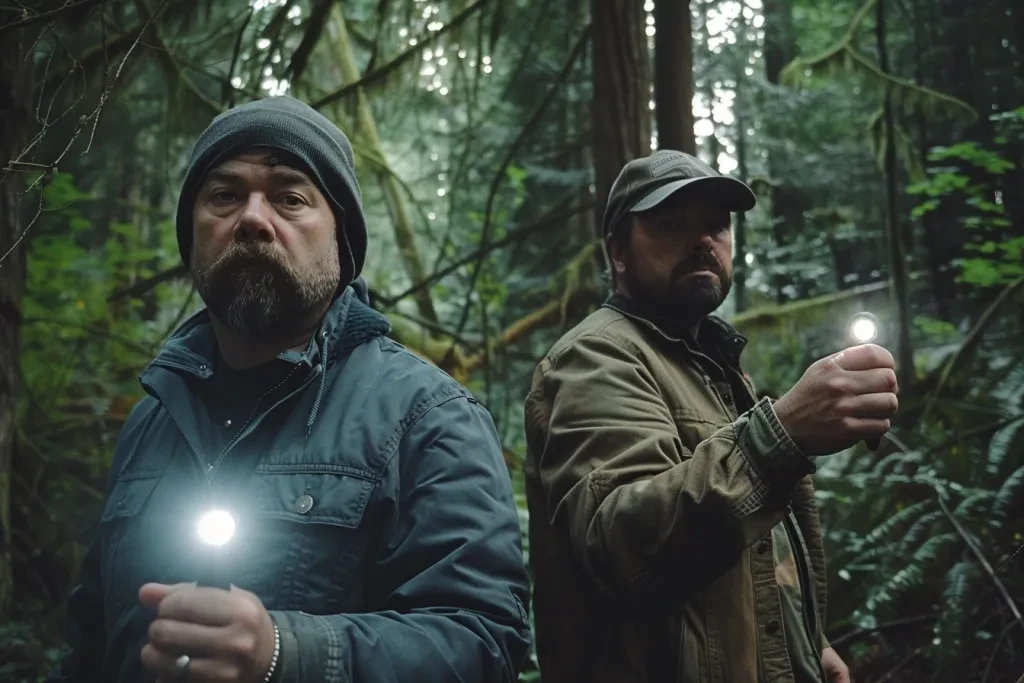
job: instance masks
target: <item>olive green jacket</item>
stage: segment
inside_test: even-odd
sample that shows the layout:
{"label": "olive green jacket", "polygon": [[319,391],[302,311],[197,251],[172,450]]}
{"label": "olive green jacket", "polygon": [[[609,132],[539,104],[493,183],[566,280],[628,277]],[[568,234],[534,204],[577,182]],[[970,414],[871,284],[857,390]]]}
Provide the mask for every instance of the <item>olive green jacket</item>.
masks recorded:
{"label": "olive green jacket", "polygon": [[535,584],[534,605],[537,653],[544,683],[621,683],[660,681],[687,683],[744,683],[794,681],[795,662],[790,662],[772,529],[785,522],[798,537],[793,549],[805,600],[805,642],[817,661],[802,664],[819,672],[826,595],[824,555],[810,474],[816,469],[784,431],[768,398],[757,401],[749,380],[739,371],[739,355],[747,341],[721,320],[708,316],[699,330],[700,349],[717,349],[710,357],[640,314],[629,300],[615,296],[557,342],[537,368],[525,407],[527,442],[526,479],[530,521],[530,562]]}

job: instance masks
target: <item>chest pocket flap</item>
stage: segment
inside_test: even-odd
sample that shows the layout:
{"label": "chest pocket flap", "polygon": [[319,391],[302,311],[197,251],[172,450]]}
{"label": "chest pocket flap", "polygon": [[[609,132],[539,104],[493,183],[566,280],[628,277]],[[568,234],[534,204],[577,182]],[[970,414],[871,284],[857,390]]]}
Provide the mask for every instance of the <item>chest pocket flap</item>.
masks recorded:
{"label": "chest pocket flap", "polygon": [[127,518],[136,516],[142,509],[160,480],[161,473],[156,472],[152,473],[139,473],[124,476],[118,480],[112,490],[101,518],[101,522],[108,522],[118,518]]}
{"label": "chest pocket flap", "polygon": [[337,466],[325,465],[282,465],[262,464],[256,471],[261,476],[259,509],[263,516],[301,523],[329,524],[353,529],[359,526],[374,487],[372,480],[353,474],[339,472]]}

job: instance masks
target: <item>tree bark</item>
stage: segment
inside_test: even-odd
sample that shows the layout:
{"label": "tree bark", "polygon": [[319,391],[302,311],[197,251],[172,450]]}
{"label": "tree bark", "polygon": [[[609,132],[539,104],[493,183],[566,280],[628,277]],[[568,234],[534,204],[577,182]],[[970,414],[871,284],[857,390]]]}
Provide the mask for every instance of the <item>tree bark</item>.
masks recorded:
{"label": "tree bark", "polygon": [[[393,225],[401,262],[408,277],[414,285],[425,279],[427,275],[418,249],[412,220],[402,188],[396,177],[387,171],[378,169],[376,175],[380,183]],[[338,66],[346,83],[357,83],[362,77],[357,63],[341,5],[337,4],[334,8],[329,34]],[[387,165],[373,113],[365,93],[360,87],[356,93],[356,126],[369,154],[376,158],[383,166]],[[420,317],[437,323],[437,317],[428,288],[423,288],[417,292],[415,299]]]}
{"label": "tree bark", "polygon": [[[779,114],[772,111],[773,107],[766,106],[767,114],[765,121],[765,137],[776,146],[770,153],[768,161],[769,174],[772,181],[770,193],[772,237],[777,247],[789,244],[794,236],[800,234],[804,230],[803,205],[799,190],[788,181],[786,170],[789,161],[779,142],[785,135],[777,122]],[[764,0],[764,54],[767,82],[779,85],[779,76],[782,68],[795,57],[796,49],[792,12],[792,0]],[[773,283],[776,293],[776,302],[782,304],[786,298],[783,292],[786,282],[777,276]],[[769,94],[769,98],[779,96]]]}
{"label": "tree bark", "polygon": [[[953,283],[948,271],[943,269],[944,264],[948,265],[948,259],[943,256],[945,240],[939,238],[939,226],[933,211],[922,215],[921,224],[924,234],[924,242],[932,284],[932,293],[939,318],[948,322],[952,321],[949,304],[953,297],[952,293]],[[925,41],[923,34],[927,20],[920,8],[920,0],[914,0],[912,8],[913,16],[913,37],[915,72],[915,81],[920,85],[925,85],[923,48]],[[930,144],[929,128],[924,112],[919,109],[915,116],[915,124],[917,128],[920,160],[922,169],[927,167]]]}
{"label": "tree bark", "polygon": [[[19,389],[19,351],[22,302],[25,284],[25,243],[13,249],[0,265],[0,614],[4,614],[11,602],[13,585],[11,554],[12,537],[11,518],[11,472],[15,446],[14,441],[17,397]],[[32,68],[27,68],[22,59],[26,47],[23,43],[24,32],[18,31],[0,42],[0,132],[0,169],[8,168],[25,146],[32,121],[31,102]],[[23,172],[0,170],[0,258],[12,248],[23,230],[24,203],[19,203],[26,186]]]}
{"label": "tree bark", "polygon": [[[895,308],[897,312],[898,337],[897,344],[897,372],[901,389],[909,391],[914,375],[913,351],[910,336],[909,284],[907,275],[902,230],[896,205],[897,195],[897,166],[895,142],[895,120],[890,88],[886,88],[883,109],[885,146],[884,171],[886,222],[891,290],[891,297],[895,299]],[[879,58],[879,69],[886,74],[890,73],[886,43],[885,0],[878,0],[876,8],[876,41]]]}
{"label": "tree bark", "polygon": [[[592,104],[593,130],[593,151],[596,179],[597,216],[601,217],[612,183],[624,165],[630,160],[650,153],[651,126],[649,106],[650,70],[642,3],[635,0],[591,0],[592,30],[593,100]],[[595,231],[601,239],[604,235],[598,224]]]}
{"label": "tree bark", "polygon": [[689,0],[656,0],[654,14],[656,24],[654,72],[656,123],[659,149],[676,149],[696,156],[696,147],[692,106],[694,91],[692,25]]}
{"label": "tree bark", "polygon": [[[748,106],[746,84],[746,58],[738,62],[735,74],[735,103],[733,109],[735,130],[737,170],[740,179],[746,182],[748,178],[746,139],[746,115]],[[734,233],[734,270],[735,306],[737,314],[746,309],[746,278],[748,267],[746,261],[746,212],[741,212],[736,215]],[[740,40],[746,42],[746,23],[741,12],[738,20]]]}

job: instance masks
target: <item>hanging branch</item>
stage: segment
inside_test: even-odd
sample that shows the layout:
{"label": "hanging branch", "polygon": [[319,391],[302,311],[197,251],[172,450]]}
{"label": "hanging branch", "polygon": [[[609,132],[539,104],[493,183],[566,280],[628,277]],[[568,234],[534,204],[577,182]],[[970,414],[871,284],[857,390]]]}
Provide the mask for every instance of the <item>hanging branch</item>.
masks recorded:
{"label": "hanging branch", "polygon": [[[96,126],[107,100],[118,81],[126,63],[155,17],[164,9],[169,0],[162,0],[156,10],[143,25],[135,40],[122,59],[111,81],[104,89],[95,108],[88,114],[82,114],[68,142],[56,158],[49,164],[49,168],[54,171],[89,123],[93,122],[92,134],[95,133]],[[34,226],[42,212],[42,194],[40,191],[40,204],[39,209],[15,240],[6,253],[0,255],[0,266],[18,248],[27,236],[30,229]],[[18,164],[25,164],[22,159],[28,150],[24,150],[16,159],[10,161],[4,171],[18,170]],[[50,174],[44,173],[26,189],[24,196],[40,185]],[[40,141],[46,129],[46,123],[44,128],[30,144],[29,148]],[[88,153],[92,142],[91,134],[89,143],[82,154]],[[6,178],[6,173],[0,177],[0,183]]]}
{"label": "hanging branch", "polygon": [[30,26],[39,23],[53,20],[66,13],[80,9],[86,9],[93,5],[97,4],[102,0],[79,0],[59,8],[11,23],[0,26],[0,38],[16,30]]}
{"label": "hanging branch", "polygon": [[386,77],[392,72],[414,58],[419,56],[422,51],[422,46],[428,42],[436,39],[462,24],[476,11],[483,7],[490,0],[477,0],[437,31],[430,32],[421,40],[417,40],[416,44],[385,65],[355,81],[348,84],[314,102],[311,106],[315,109],[320,109],[360,89],[368,86]]}
{"label": "hanging branch", "polygon": [[418,292],[421,288],[430,286],[463,266],[480,259],[499,248],[518,242],[534,234],[548,229],[577,214],[593,208],[592,202],[554,214],[550,214],[533,224],[516,230],[501,239],[480,247],[465,256],[428,276],[422,281],[411,286],[399,294],[392,297],[380,296],[379,301],[388,306],[393,306],[398,302]]}
{"label": "hanging branch", "polygon": [[[509,165],[525,139],[537,125],[553,100],[555,94],[568,77],[577,59],[582,52],[590,36],[591,24],[588,23],[582,31],[565,63],[544,99],[533,113],[507,151],[490,185],[485,211],[485,218],[481,238],[481,249],[489,247],[490,236],[493,226],[493,209],[497,193]],[[469,288],[456,331],[461,334],[467,322],[473,294],[485,259],[481,258],[476,260],[470,279]]]}

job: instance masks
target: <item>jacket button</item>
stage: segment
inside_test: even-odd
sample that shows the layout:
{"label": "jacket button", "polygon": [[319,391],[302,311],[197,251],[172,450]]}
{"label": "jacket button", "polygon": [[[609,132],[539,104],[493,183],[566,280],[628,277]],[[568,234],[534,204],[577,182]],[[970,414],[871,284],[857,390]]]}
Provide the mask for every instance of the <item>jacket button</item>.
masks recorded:
{"label": "jacket button", "polygon": [[313,507],[314,501],[310,495],[304,494],[297,499],[295,505],[296,511],[300,514],[306,514]]}
{"label": "jacket button", "polygon": [[770,634],[774,634],[778,632],[780,627],[779,621],[775,619],[772,619],[767,622],[766,627],[766,631]]}
{"label": "jacket button", "polygon": [[770,544],[766,541],[763,541],[758,544],[757,548],[757,552],[762,555],[768,552],[770,548]]}

